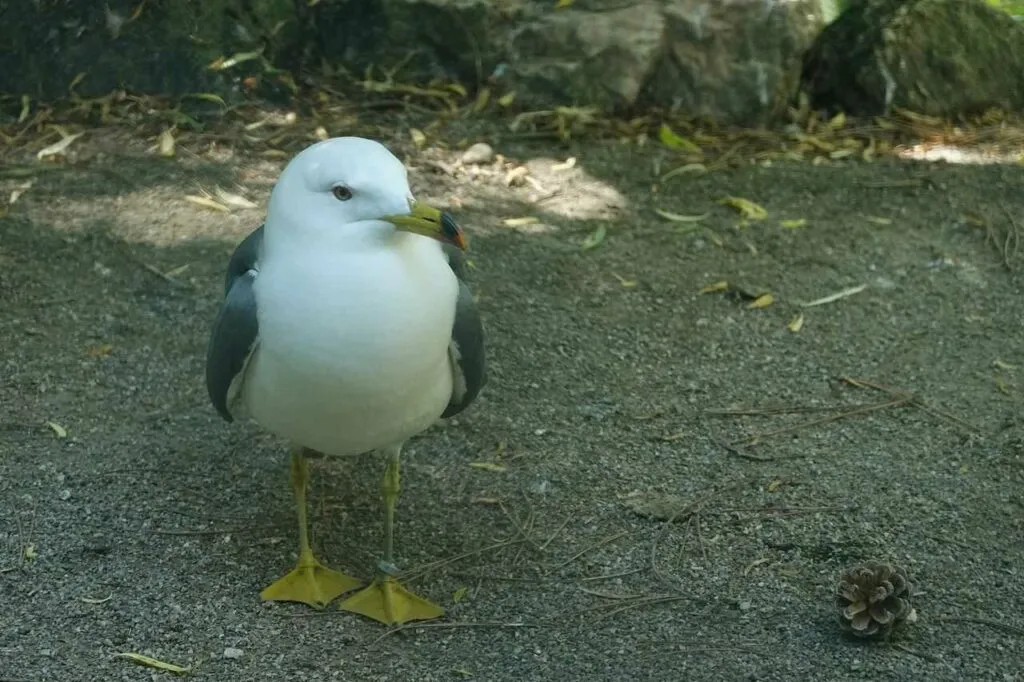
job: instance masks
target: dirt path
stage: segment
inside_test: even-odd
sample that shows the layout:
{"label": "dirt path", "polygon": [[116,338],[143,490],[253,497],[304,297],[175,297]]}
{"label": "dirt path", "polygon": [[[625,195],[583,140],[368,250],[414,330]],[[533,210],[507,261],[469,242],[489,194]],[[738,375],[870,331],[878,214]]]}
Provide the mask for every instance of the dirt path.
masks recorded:
{"label": "dirt path", "polygon": [[[1024,257],[1005,260],[970,214],[987,218],[1004,245],[1009,213],[1024,224],[1024,173],[1019,166],[863,165],[753,167],[680,180],[652,192],[652,153],[615,144],[566,150],[498,149],[531,167],[536,183],[506,189],[501,174],[447,175],[453,157],[416,158],[413,179],[425,197],[451,203],[469,231],[492,360],[491,384],[474,409],[410,444],[399,516],[399,553],[417,588],[450,609],[444,622],[388,635],[379,625],[342,612],[259,602],[258,591],[292,565],[295,544],[283,445],[250,426],[223,424],[207,402],[202,381],[203,352],[229,250],[259,219],[279,164],[238,158],[180,164],[130,154],[93,158],[82,172],[42,173],[0,224],[0,679],[47,681],[171,679],[112,655],[133,651],[194,668],[197,680],[288,680],[1021,680],[1024,543]],[[377,547],[379,461],[320,464],[314,484],[314,541],[329,564],[369,577]],[[837,630],[830,597],[840,569],[872,559],[897,561],[912,571],[919,621],[893,646],[852,643]],[[183,196],[238,182],[259,207],[225,214],[196,207]],[[842,382],[844,376],[913,392],[920,400],[805,427],[806,422],[892,399],[892,395]],[[759,202],[769,217],[737,229],[737,213],[715,201],[729,194]],[[775,298],[771,306],[753,309],[743,297],[698,291],[720,279]],[[706,414],[705,409],[807,407],[757,416]],[[699,223],[665,221],[653,209],[707,217]],[[864,289],[820,306],[799,305],[856,287]],[[603,225],[606,237],[589,251],[579,245]],[[569,171],[551,168],[572,154],[579,163]],[[749,447],[743,439],[788,428]],[[800,332],[786,328],[802,312]],[[3,180],[6,193],[24,180]]]}

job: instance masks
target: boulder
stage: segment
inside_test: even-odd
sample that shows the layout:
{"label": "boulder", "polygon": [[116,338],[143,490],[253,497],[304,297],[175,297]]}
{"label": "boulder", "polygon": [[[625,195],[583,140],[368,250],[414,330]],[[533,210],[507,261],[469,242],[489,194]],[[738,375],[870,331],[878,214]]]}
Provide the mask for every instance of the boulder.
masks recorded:
{"label": "boulder", "polygon": [[663,51],[656,71],[645,89],[643,103],[672,107],[687,113],[723,122],[751,125],[763,123],[784,113],[798,91],[803,55],[830,16],[829,7],[818,0],[791,0],[787,2],[762,2],[746,0],[669,0],[665,5],[666,28]]}
{"label": "boulder", "polygon": [[404,84],[423,83],[438,77],[457,80],[470,88],[488,85],[496,90],[515,91],[517,105],[531,110],[571,105],[624,114],[649,106],[672,108],[727,123],[760,124],[785,108],[797,90],[801,55],[825,21],[835,0],[584,0],[558,3],[553,0],[304,0],[182,0],[175,2],[108,0],[104,3],[77,3],[72,0],[9,0],[0,3],[0,44],[13,47],[0,53],[0,92],[49,99],[66,95],[73,80],[80,96],[99,96],[118,88],[140,93],[177,95],[213,91],[229,99],[249,93],[268,95],[267,86],[290,82],[280,71],[342,67],[359,76],[372,64],[378,79],[388,73]]}
{"label": "boulder", "polygon": [[[488,3],[481,0],[385,0],[388,6],[402,8],[405,43],[425,45],[438,35],[436,12],[444,5],[449,28],[445,35],[467,55],[460,32],[473,36],[476,48],[468,52],[475,59],[477,72],[487,74],[504,88],[516,91],[520,102],[530,108],[547,108],[558,105],[590,106],[602,111],[622,113],[648,106],[672,108],[729,123],[757,124],[784,110],[798,90],[802,56],[820,30],[835,13],[833,0],[578,0],[561,9],[554,1],[509,0]],[[452,59],[434,50],[434,61],[453,63]]]}
{"label": "boulder", "polygon": [[991,8],[982,0],[857,0],[833,23],[820,33],[804,60],[802,80],[813,107],[857,115],[885,115],[897,107],[937,117],[956,118],[995,108],[1018,112],[1024,110],[1024,27],[1004,12]]}

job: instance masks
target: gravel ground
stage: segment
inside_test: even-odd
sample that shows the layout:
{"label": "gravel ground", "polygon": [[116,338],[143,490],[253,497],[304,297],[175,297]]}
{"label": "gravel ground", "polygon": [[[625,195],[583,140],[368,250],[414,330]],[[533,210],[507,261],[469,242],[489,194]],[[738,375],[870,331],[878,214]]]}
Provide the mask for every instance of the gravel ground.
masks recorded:
{"label": "gravel ground", "polygon": [[[417,438],[407,448],[397,543],[413,587],[449,609],[443,621],[396,631],[337,609],[259,603],[258,591],[293,565],[295,540],[285,445],[248,424],[225,425],[207,402],[202,376],[204,348],[229,250],[259,221],[280,162],[225,153],[187,162],[157,161],[126,147],[82,159],[73,170],[41,172],[0,224],[0,679],[39,682],[172,679],[115,655],[132,651],[191,668],[203,680],[1024,680],[1020,658],[1024,628],[1024,416],[1023,259],[1001,248],[1024,215],[1022,167],[909,163],[752,166],[653,185],[653,149],[594,143],[567,149],[510,146],[497,151],[530,169],[533,181],[507,188],[501,162],[460,169],[456,155],[433,150],[410,158],[419,194],[452,207],[472,238],[473,278],[489,337],[491,384],[473,409]],[[368,458],[316,463],[312,493],[314,546],[329,565],[369,578],[378,547],[380,460]],[[841,569],[870,559],[893,561],[910,570],[918,619],[888,643],[853,642],[838,629],[832,595]],[[257,208],[212,212],[183,198],[218,185],[253,198]],[[741,226],[725,195],[757,201],[769,216]],[[653,210],[706,217],[699,221],[667,221]],[[733,291],[701,294],[702,288],[724,279]],[[768,307],[750,307],[749,294],[775,297]],[[801,305],[846,290],[847,296],[809,308]],[[25,181],[7,179],[5,195]]]}

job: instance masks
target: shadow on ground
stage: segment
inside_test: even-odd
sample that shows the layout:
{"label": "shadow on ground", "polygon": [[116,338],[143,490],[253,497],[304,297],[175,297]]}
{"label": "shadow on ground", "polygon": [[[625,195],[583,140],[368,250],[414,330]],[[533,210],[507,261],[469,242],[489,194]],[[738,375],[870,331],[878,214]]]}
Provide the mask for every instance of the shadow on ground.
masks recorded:
{"label": "shadow on ground", "polygon": [[[88,172],[69,184],[50,171],[0,221],[0,342],[4,348],[0,392],[0,678],[35,680],[137,680],[152,673],[112,655],[130,650],[192,667],[202,679],[591,680],[1016,679],[1021,638],[1024,422],[1020,415],[1024,348],[1021,261],[1000,255],[1013,216],[1022,214],[1020,167],[884,164],[823,167],[784,165],[730,170],[652,189],[651,153],[617,145],[573,148],[579,166],[545,181],[552,201],[419,169],[413,179],[425,194],[459,201],[473,240],[474,278],[489,336],[493,378],[475,408],[410,444],[399,519],[399,555],[421,591],[449,608],[444,622],[394,633],[349,614],[258,602],[258,591],[291,566],[295,548],[283,445],[252,426],[223,424],[208,405],[202,381],[203,352],[229,251],[259,221],[261,208],[226,215],[202,211],[182,199],[194,186],[238,182],[261,201],[275,170],[256,162],[181,170],[146,160],[116,160],[120,185]],[[369,578],[378,545],[378,461],[320,463],[314,493],[314,541],[329,564]],[[876,558],[905,564],[916,581],[919,621],[890,646],[850,643],[836,628],[831,596],[839,569]],[[759,202],[770,217],[737,229],[737,215],[715,201],[728,194]],[[776,298],[772,306],[752,309],[743,297],[697,292],[720,279]],[[924,402],[877,408],[893,395],[845,383],[845,376],[913,392]],[[802,304],[863,284],[861,292],[810,308]],[[699,223],[666,221],[652,209],[707,217]],[[583,251],[579,244],[601,224],[608,232],[598,247]],[[571,213],[587,197],[600,199],[591,215]],[[707,413],[710,408],[758,408],[753,415]],[[524,215],[540,221],[511,229],[501,221]],[[525,160],[540,150],[521,148],[503,152]],[[471,461],[499,464],[502,472],[469,466]],[[802,220],[805,227],[785,229],[778,220]],[[799,333],[786,327],[802,314]]]}

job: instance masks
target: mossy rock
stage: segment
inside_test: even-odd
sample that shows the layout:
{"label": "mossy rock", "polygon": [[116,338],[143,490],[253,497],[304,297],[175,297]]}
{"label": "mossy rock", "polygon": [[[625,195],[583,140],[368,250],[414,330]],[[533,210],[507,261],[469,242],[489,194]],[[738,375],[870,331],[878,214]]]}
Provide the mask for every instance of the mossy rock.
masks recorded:
{"label": "mossy rock", "polygon": [[1009,15],[991,7],[982,0],[858,0],[820,34],[804,59],[802,83],[814,107],[857,115],[884,115],[897,107],[939,117],[958,118],[995,108],[1016,112],[1024,111],[1024,28]]}

